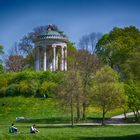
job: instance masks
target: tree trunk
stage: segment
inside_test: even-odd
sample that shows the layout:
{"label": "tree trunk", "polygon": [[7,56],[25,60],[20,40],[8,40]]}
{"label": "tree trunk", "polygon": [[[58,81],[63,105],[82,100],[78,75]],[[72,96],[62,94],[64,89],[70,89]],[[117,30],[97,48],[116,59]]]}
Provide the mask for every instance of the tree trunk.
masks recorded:
{"label": "tree trunk", "polygon": [[83,120],[87,119],[86,118],[86,104],[87,103],[83,102]]}
{"label": "tree trunk", "polygon": [[102,125],[105,125],[105,121],[104,123],[105,119],[105,110],[103,108],[102,120]]}
{"label": "tree trunk", "polygon": [[137,114],[134,109],[132,109],[135,117],[135,120],[137,120]]}
{"label": "tree trunk", "polygon": [[78,100],[77,103],[77,121],[80,121],[80,105]]}
{"label": "tree trunk", "polygon": [[74,125],[74,121],[73,108],[73,95],[71,98],[71,124],[72,128]]}
{"label": "tree trunk", "polygon": [[137,107],[134,108],[136,108],[137,116],[139,116],[140,115],[139,111]]}
{"label": "tree trunk", "polygon": [[125,119],[127,119],[126,112],[125,108],[124,110],[124,115]]}

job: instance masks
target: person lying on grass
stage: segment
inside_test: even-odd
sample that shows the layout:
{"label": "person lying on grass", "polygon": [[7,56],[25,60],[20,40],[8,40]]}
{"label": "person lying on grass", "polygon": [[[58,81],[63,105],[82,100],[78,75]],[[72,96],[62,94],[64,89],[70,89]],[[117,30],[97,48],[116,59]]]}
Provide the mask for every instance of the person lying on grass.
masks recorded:
{"label": "person lying on grass", "polygon": [[18,131],[18,130],[14,125],[12,122],[11,127],[9,127],[9,133],[17,133]]}
{"label": "person lying on grass", "polygon": [[39,132],[35,127],[35,124],[33,124],[30,129],[30,133],[34,133]]}

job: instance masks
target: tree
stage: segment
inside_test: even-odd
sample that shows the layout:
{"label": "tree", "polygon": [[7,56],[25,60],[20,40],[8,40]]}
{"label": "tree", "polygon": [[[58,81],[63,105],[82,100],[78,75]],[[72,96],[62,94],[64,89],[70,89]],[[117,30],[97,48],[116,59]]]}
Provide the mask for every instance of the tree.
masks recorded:
{"label": "tree", "polygon": [[87,118],[86,117],[86,107],[88,106],[89,102],[89,94],[88,89],[89,83],[93,74],[95,73],[99,66],[99,62],[98,59],[94,53],[95,51],[95,47],[97,42],[101,37],[102,36],[101,33],[91,33],[91,34],[84,36],[80,39],[79,44],[79,48],[76,58],[77,58],[76,60],[76,64],[75,69],[77,66],[79,70],[82,78],[83,90],[82,92],[84,97],[83,104],[83,119]]}
{"label": "tree", "polygon": [[91,89],[91,90],[93,97],[93,101],[94,105],[98,106],[102,111],[102,124],[104,124],[105,116],[107,112],[121,106],[123,102],[122,101],[125,97],[123,84],[119,83],[119,79],[118,74],[109,67],[107,66],[105,66],[98,71],[97,71],[95,76],[93,80],[93,85]]}
{"label": "tree", "polygon": [[[20,41],[18,45],[21,52],[25,55],[30,55],[32,53],[34,46],[33,42],[33,38],[39,35],[43,34],[47,32],[48,28],[50,25],[49,26],[47,25],[43,26],[39,26],[34,28],[32,32],[30,32],[23,37]],[[53,25],[50,26],[54,28],[52,29],[62,33],[63,34],[57,27],[57,26],[53,24]]]}
{"label": "tree", "polygon": [[126,85],[125,83],[125,90],[126,94],[128,97],[128,101],[127,102],[129,109],[130,109],[133,111],[136,121],[139,115],[140,116],[139,110],[140,108],[140,90],[138,85],[133,81],[129,81]]}
{"label": "tree", "polygon": [[62,107],[68,110],[69,108],[70,110],[71,118],[71,122],[73,128],[74,122],[74,112],[76,108],[77,110],[77,105],[80,105],[81,104],[80,100],[81,102],[80,98],[82,98],[80,92],[81,94],[81,87],[80,78],[78,73],[74,71],[70,71],[66,73],[65,74],[62,84],[58,86],[58,87],[56,91],[56,96],[58,100],[58,101],[61,106]]}
{"label": "tree", "polygon": [[[1,56],[0,58],[0,73],[4,71],[2,63],[2,61]],[[3,54],[4,54],[3,48],[4,48],[1,44],[0,47],[0,56]]]}
{"label": "tree", "polygon": [[140,32],[136,27],[132,26],[129,27],[121,28],[119,28],[115,27],[112,31],[107,34],[103,35],[103,36],[98,42],[96,46],[96,52],[97,54],[104,63],[107,64],[113,68],[117,70],[122,72],[122,66],[120,66],[126,62],[126,61],[130,56],[133,53],[134,49],[140,46]]}
{"label": "tree", "polygon": [[137,79],[137,83],[138,83],[140,75],[140,70],[139,72],[140,66],[140,46],[138,46],[138,47],[134,49],[133,53],[131,54],[130,55],[127,60],[126,63],[123,64],[122,67],[124,71],[125,82],[126,81],[132,80],[136,81]]}
{"label": "tree", "polygon": [[9,56],[7,60],[6,61],[6,67],[7,71],[10,71],[15,72],[23,70],[25,65],[25,61],[23,57],[24,56],[18,55],[14,55],[12,56],[13,55]]}

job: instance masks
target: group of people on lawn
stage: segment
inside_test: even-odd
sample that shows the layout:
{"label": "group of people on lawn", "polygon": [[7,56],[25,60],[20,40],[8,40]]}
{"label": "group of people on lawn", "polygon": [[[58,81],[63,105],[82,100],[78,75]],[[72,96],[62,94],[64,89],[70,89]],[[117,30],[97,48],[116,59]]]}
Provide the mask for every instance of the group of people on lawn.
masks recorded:
{"label": "group of people on lawn", "polygon": [[[18,133],[18,129],[15,127],[13,123],[12,124],[9,128],[9,133]],[[34,133],[39,132],[36,128],[34,123],[30,128],[30,133]]]}

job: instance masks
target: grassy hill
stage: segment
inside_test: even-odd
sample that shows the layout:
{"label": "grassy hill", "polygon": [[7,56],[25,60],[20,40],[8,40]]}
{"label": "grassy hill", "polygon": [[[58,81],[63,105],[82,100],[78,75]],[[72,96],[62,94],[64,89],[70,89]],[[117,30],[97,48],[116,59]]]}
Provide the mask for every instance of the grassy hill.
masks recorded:
{"label": "grassy hill", "polygon": [[[68,108],[64,109],[60,107],[54,98],[46,98],[48,99],[30,97],[26,98],[26,97],[19,96],[17,97],[10,97],[0,98],[0,123],[3,124],[11,124],[11,122],[15,122],[16,121],[16,117],[21,116],[25,117],[25,121],[22,122],[26,123],[43,123],[47,124],[54,123],[69,123],[70,121],[70,116]],[[87,118],[101,118],[101,111],[97,108],[92,107],[88,107],[87,110]],[[107,117],[110,117],[117,114],[120,114],[122,110],[121,109],[117,109],[119,110],[116,110],[107,114]]]}
{"label": "grassy hill", "polygon": [[54,123],[52,122],[56,120],[55,119],[59,120],[61,118],[67,118],[69,117],[68,113],[64,113],[55,103],[52,98],[45,99],[37,98],[29,97],[31,98],[19,97],[9,97],[5,98],[0,98],[0,120],[1,124],[8,124],[12,122],[15,122],[15,120],[17,116],[21,116],[25,117],[25,118],[28,122],[32,122],[33,123],[34,121],[38,123]]}

